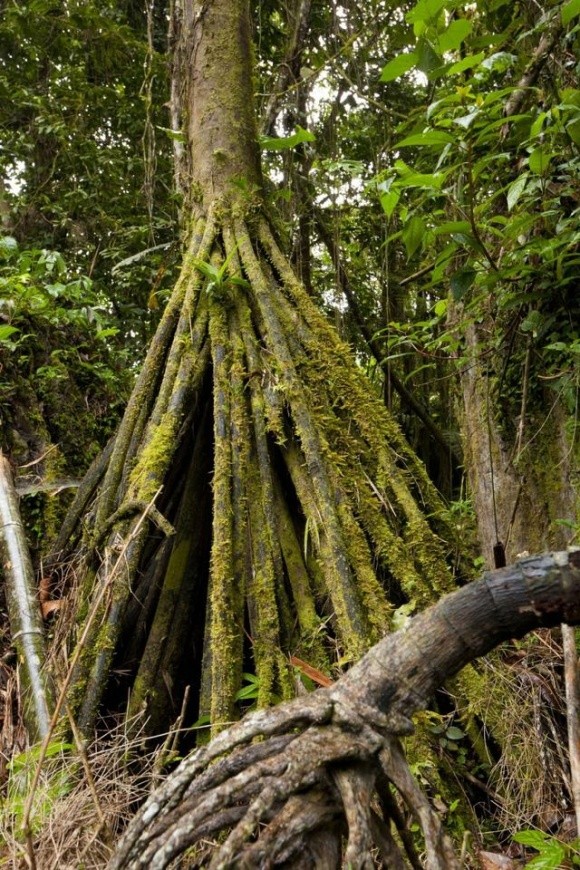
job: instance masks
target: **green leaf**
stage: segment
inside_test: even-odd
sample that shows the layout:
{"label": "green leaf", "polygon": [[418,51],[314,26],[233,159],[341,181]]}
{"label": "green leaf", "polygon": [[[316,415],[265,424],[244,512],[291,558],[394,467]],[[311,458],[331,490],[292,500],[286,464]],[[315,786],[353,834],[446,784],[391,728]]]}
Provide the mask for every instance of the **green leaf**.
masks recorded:
{"label": "green leaf", "polygon": [[247,280],[239,276],[233,276],[228,279],[230,284],[237,286],[244,289],[249,289],[251,285]]}
{"label": "green leaf", "polygon": [[571,138],[575,145],[580,146],[580,118],[578,118],[569,123],[566,127],[567,132]]}
{"label": "green leaf", "polygon": [[437,317],[442,317],[447,313],[448,305],[448,299],[442,299],[437,301],[434,307],[434,312]]}
{"label": "green leaf", "polygon": [[220,282],[221,276],[220,269],[210,263],[200,260],[196,260],[194,263],[196,269],[205,277],[209,280],[215,282]]}
{"label": "green leaf", "polygon": [[445,32],[439,36],[439,50],[443,53],[458,49],[463,41],[468,36],[472,29],[472,22],[466,19],[462,18],[453,20]]}
{"label": "green leaf", "polygon": [[20,331],[18,328],[8,325],[0,325],[0,342],[6,342],[11,336]]}
{"label": "green leaf", "polygon": [[416,599],[411,599],[410,601],[402,605],[395,610],[392,617],[393,630],[397,630],[405,626],[416,608]]}
{"label": "green leaf", "polygon": [[531,332],[536,335],[543,325],[543,317],[540,311],[534,309],[529,312],[521,324],[521,330],[524,332]]}
{"label": "green leaf", "polygon": [[181,131],[177,131],[161,126],[155,127],[162,132],[166,133],[171,140],[181,142],[185,142],[185,134]]}
{"label": "green leaf", "polygon": [[561,14],[562,24],[565,26],[574,18],[580,14],[580,0],[569,0],[562,8]]}
{"label": "green leaf", "polygon": [[303,143],[315,141],[315,135],[298,125],[296,125],[296,132],[289,136],[284,138],[274,137],[260,137],[260,145],[262,149],[276,151],[289,150]]}
{"label": "green leaf", "polygon": [[546,152],[543,148],[540,147],[533,150],[529,155],[528,162],[529,167],[532,172],[538,175],[542,175],[546,173],[550,163],[552,155]]}
{"label": "green leaf", "polygon": [[406,20],[410,23],[414,23],[418,22],[427,23],[436,19],[439,14],[446,4],[446,0],[419,0],[413,9],[406,14]]}
{"label": "green leaf", "polygon": [[453,119],[453,122],[458,125],[465,129],[468,129],[476,118],[480,115],[480,111],[478,109],[474,109],[466,115],[461,116]]}
{"label": "green leaf", "polygon": [[397,205],[400,198],[400,193],[396,190],[390,190],[380,195],[380,202],[383,210],[389,219],[390,219]]}
{"label": "green leaf", "polygon": [[417,67],[429,77],[434,73],[442,69],[443,63],[441,58],[432,45],[427,39],[422,38],[418,40],[416,52],[417,58]]}
{"label": "green leaf", "polygon": [[477,273],[472,267],[463,267],[454,273],[451,277],[450,282],[452,294],[455,301],[461,300],[474,282]]}
{"label": "green leaf", "polygon": [[380,81],[385,82],[391,81],[403,75],[417,65],[417,54],[413,52],[398,55],[385,65],[381,73]]}
{"label": "green leaf", "polygon": [[560,870],[564,865],[566,854],[566,850],[564,846],[554,840],[543,847],[541,853],[533,858],[526,866],[528,869],[537,870]]}
{"label": "green leaf", "polygon": [[458,74],[479,65],[484,60],[485,56],[484,51],[476,54],[467,56],[461,60],[451,65],[444,73],[446,76]]}
{"label": "green leaf", "polygon": [[403,147],[418,146],[435,146],[440,147],[455,141],[454,137],[445,132],[436,130],[426,130],[421,133],[411,135],[396,143],[395,149]]}
{"label": "green leaf", "polygon": [[538,851],[542,851],[545,847],[549,836],[543,832],[535,830],[524,830],[514,834],[513,839],[517,842],[535,849]]}
{"label": "green leaf", "polygon": [[508,210],[511,211],[514,207],[523,193],[527,183],[529,175],[529,173],[525,172],[517,178],[515,180],[509,187],[506,195]]}
{"label": "green leaf", "polygon": [[425,234],[425,223],[419,216],[412,216],[402,231],[402,237],[406,250],[408,259],[410,259],[416,251],[421,243]]}
{"label": "green leaf", "polygon": [[397,187],[404,188],[422,188],[434,190],[440,190],[445,180],[445,173],[434,173],[430,174],[424,173],[416,173],[411,171],[400,179],[397,183]]}
{"label": "green leaf", "polygon": [[13,252],[18,250],[18,244],[16,239],[10,236],[0,237],[0,250],[7,252]]}
{"label": "green leaf", "polygon": [[434,231],[434,236],[457,233],[471,233],[471,224],[467,221],[448,221],[438,225]]}
{"label": "green leaf", "polygon": [[450,726],[445,733],[446,737],[450,740],[457,741],[462,739],[465,737],[465,733],[459,728],[455,726]]}

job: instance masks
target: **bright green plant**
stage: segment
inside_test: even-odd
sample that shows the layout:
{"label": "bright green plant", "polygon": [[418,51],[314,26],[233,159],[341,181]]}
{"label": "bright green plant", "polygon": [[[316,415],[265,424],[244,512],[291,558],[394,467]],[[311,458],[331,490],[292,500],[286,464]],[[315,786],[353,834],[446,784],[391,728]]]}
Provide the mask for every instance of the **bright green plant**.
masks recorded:
{"label": "bright green plant", "polygon": [[[75,766],[68,757],[73,749],[72,744],[55,741],[49,745],[45,754],[46,762],[36,790],[30,822],[32,833],[40,830],[52,812],[56,802],[68,794],[74,786],[75,780],[74,772]],[[33,780],[40,755],[40,745],[35,745],[13,757],[8,765],[8,776],[2,803],[2,825],[0,829],[0,841],[5,843],[13,838],[23,838],[22,824],[30,787]]]}
{"label": "bright green plant", "polygon": [[566,866],[580,866],[579,840],[566,843],[538,830],[529,830],[519,831],[514,836],[515,841],[538,852],[526,865],[527,868],[534,868],[534,870],[559,870]]}

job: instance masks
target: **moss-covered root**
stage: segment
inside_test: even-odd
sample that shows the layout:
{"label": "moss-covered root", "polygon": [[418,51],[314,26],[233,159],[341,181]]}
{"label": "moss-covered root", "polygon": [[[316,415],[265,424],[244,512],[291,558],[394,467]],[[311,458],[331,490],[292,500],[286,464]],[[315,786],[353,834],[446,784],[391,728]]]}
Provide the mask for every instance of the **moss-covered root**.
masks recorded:
{"label": "moss-covered root", "polygon": [[[187,294],[194,295],[198,282],[194,267],[195,257],[209,252],[215,238],[216,228],[214,216],[210,215],[207,221],[200,221],[192,233],[181,273],[151,343],[119,428],[114,447],[97,503],[95,527],[97,537],[122,496],[118,490],[123,477],[123,472],[132,457],[128,454],[131,447],[136,450],[141,437],[134,438],[135,428],[146,423],[159,389],[159,382],[165,367],[165,361],[181,316]],[[189,306],[193,310],[193,298]]]}
{"label": "moss-covered root", "polygon": [[211,566],[208,596],[208,618],[204,643],[201,712],[209,714],[213,729],[217,731],[234,717],[234,699],[240,683],[241,669],[240,640],[244,614],[240,610],[234,573],[231,414],[232,403],[230,369],[232,362],[232,352],[226,315],[222,307],[212,302],[210,309],[210,323],[209,327],[214,379],[213,401],[214,413],[213,535],[211,553]]}
{"label": "moss-covered root", "polygon": [[167,712],[174,701],[166,677],[173,673],[172,662],[191,646],[187,616],[191,615],[192,608],[200,605],[202,578],[199,573],[204,573],[203,555],[204,535],[202,524],[193,522],[204,508],[209,509],[206,479],[207,475],[207,453],[212,448],[207,422],[202,421],[189,466],[176,524],[176,533],[171,543],[171,550],[154,614],[143,650],[135,650],[140,659],[138,671],[133,685],[127,717],[129,722],[136,721],[138,729],[145,728],[147,733],[154,734],[167,723]]}
{"label": "moss-covered root", "polygon": [[[146,515],[132,520],[123,520],[108,532],[108,542],[105,548],[106,558],[97,575],[97,588],[106,583],[108,595],[89,632],[87,648],[80,657],[74,684],[71,691],[71,705],[74,710],[79,710],[79,724],[84,733],[91,733],[99,703],[107,681],[110,666],[122,626],[125,609],[131,595],[143,548],[147,540],[149,523]],[[129,476],[125,504],[153,505],[162,487],[179,442],[179,434],[183,421],[191,406],[192,398],[200,386],[209,362],[209,352],[203,345],[207,323],[207,316],[202,305],[189,335],[172,350],[180,357],[170,395],[157,399],[165,401],[166,407],[158,423],[149,420],[140,449],[139,460]],[[106,514],[96,529],[108,530],[111,514]],[[82,613],[88,610],[86,601],[81,607]],[[116,568],[111,572],[111,558],[115,562]],[[117,451],[119,439],[118,435],[113,454]],[[112,504],[120,498],[122,493],[118,493]]]}

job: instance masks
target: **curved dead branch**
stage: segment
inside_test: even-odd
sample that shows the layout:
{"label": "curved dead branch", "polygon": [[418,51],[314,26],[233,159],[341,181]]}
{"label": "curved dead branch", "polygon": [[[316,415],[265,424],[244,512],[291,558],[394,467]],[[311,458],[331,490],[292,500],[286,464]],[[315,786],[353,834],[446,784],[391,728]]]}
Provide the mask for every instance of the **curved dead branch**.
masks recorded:
{"label": "curved dead branch", "polygon": [[[342,849],[348,867],[373,868],[372,850],[378,849],[387,867],[416,866],[416,855],[402,853],[408,840],[393,837],[389,799],[373,804],[382,774],[423,830],[429,870],[451,870],[459,866],[439,817],[412,777],[398,738],[413,729],[409,716],[425,706],[436,687],[467,664],[509,638],[518,637],[539,626],[580,623],[580,550],[531,557],[494,573],[447,596],[411,621],[407,628],[386,637],[372,649],[338,682],[311,695],[249,716],[188,757],[150,798],[128,827],[109,869],[164,868],[183,852],[197,846],[197,866],[230,867],[317,866],[322,847],[326,866],[336,866]],[[230,829],[212,851],[200,839]]]}

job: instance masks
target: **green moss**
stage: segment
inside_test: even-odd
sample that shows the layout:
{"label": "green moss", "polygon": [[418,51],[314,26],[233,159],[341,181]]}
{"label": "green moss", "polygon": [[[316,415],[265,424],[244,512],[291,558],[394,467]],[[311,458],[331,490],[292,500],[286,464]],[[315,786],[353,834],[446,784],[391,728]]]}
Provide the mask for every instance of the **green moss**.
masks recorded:
{"label": "green moss", "polygon": [[142,451],[130,476],[129,498],[148,502],[152,501],[158,491],[174,451],[178,425],[180,421],[175,419],[175,416],[167,412],[160,423],[154,427],[148,444]]}

